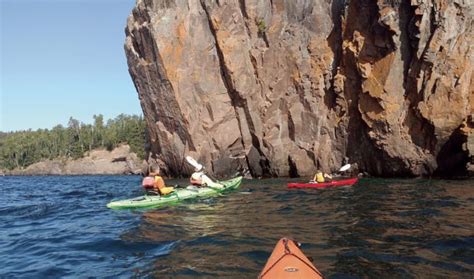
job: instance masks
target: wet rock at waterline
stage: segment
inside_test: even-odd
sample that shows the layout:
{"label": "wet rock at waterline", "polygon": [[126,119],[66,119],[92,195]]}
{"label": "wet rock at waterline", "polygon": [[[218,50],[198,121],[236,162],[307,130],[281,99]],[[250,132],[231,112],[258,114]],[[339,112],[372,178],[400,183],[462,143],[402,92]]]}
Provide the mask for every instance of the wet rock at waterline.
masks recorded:
{"label": "wet rock at waterline", "polygon": [[211,171],[223,175],[234,173],[236,169],[249,170],[252,175],[290,176],[311,175],[315,170],[334,171],[342,165],[345,157],[358,165],[360,171],[376,175],[408,175],[451,174],[462,172],[474,152],[466,147],[471,136],[469,118],[472,113],[473,93],[473,54],[472,5],[465,1],[420,0],[416,1],[292,1],[288,0],[162,1],[138,0],[127,22],[125,48],[131,75],[137,90],[149,131],[150,143],[150,156],[166,167],[169,175],[192,172],[183,159],[185,155],[191,155],[206,165]]}

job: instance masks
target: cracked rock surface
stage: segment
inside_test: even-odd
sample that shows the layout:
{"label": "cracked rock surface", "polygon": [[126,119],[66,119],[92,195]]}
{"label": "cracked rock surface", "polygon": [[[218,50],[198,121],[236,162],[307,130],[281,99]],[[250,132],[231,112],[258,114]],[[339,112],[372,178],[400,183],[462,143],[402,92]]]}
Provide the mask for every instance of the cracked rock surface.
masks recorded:
{"label": "cracked rock surface", "polygon": [[473,66],[473,0],[414,0],[408,1],[384,0],[332,0],[138,0],[127,22],[125,47],[130,73],[136,87],[149,131],[150,145],[150,160],[157,160],[170,175],[186,174],[192,171],[184,161],[184,156],[190,155],[202,162],[217,176],[225,176],[246,169],[254,176],[311,176],[317,168],[328,172],[337,170],[344,162],[356,163],[358,170],[381,176],[412,176],[463,172],[471,156],[468,146],[472,142]]}

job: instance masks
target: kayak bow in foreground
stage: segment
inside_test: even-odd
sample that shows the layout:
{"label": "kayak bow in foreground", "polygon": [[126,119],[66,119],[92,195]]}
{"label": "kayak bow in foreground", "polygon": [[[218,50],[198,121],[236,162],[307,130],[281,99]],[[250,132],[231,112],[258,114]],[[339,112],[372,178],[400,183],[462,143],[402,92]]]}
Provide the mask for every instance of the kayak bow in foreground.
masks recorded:
{"label": "kayak bow in foreground", "polygon": [[113,209],[122,209],[145,208],[152,208],[166,205],[179,203],[183,200],[201,197],[207,197],[219,195],[219,194],[230,190],[236,189],[240,186],[242,179],[241,175],[238,177],[224,181],[220,181],[221,184],[225,185],[225,188],[221,189],[206,187],[196,187],[191,189],[185,188],[178,188],[170,194],[163,196],[155,195],[147,195],[125,200],[113,201],[107,204],[107,207]]}
{"label": "kayak bow in foreground", "polygon": [[358,180],[358,178],[349,178],[351,179],[338,180],[334,180],[329,182],[317,183],[288,183],[288,188],[325,188],[337,186],[349,186],[355,184]]}
{"label": "kayak bow in foreground", "polygon": [[263,279],[290,278],[298,278],[319,279],[323,278],[322,274],[317,269],[298,247],[296,242],[287,238],[283,238],[278,241],[264,268],[258,278]]}

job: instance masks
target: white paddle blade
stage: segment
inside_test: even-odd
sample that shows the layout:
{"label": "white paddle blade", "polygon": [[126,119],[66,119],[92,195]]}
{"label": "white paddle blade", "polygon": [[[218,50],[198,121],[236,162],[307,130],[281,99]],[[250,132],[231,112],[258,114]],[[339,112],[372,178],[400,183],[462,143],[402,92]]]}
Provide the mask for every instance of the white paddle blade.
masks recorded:
{"label": "white paddle blade", "polygon": [[202,165],[198,163],[195,159],[190,156],[186,156],[186,161],[196,169],[197,169],[201,170],[203,167]]}
{"label": "white paddle blade", "polygon": [[343,166],[339,169],[339,172],[343,172],[348,170],[352,167],[351,166],[350,164],[347,164]]}

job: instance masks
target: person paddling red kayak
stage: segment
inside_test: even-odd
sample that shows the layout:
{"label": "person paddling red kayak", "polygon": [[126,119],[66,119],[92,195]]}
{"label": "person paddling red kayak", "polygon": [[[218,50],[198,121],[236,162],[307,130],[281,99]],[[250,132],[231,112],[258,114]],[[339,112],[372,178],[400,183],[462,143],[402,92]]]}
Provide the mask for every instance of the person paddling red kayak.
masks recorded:
{"label": "person paddling red kayak", "polygon": [[[332,180],[332,176],[325,174],[318,170],[315,176],[311,181],[307,183],[303,182],[295,183],[288,183],[288,188],[325,188],[337,186],[349,186],[358,182],[358,178],[341,179],[337,180]],[[351,164],[347,164],[343,166],[338,170],[339,173],[347,171],[351,168]]]}
{"label": "person paddling red kayak", "polygon": [[326,188],[338,186],[350,186],[358,182],[358,178],[349,178],[351,179],[335,180],[329,182],[315,183],[289,183],[287,184],[288,188]]}

